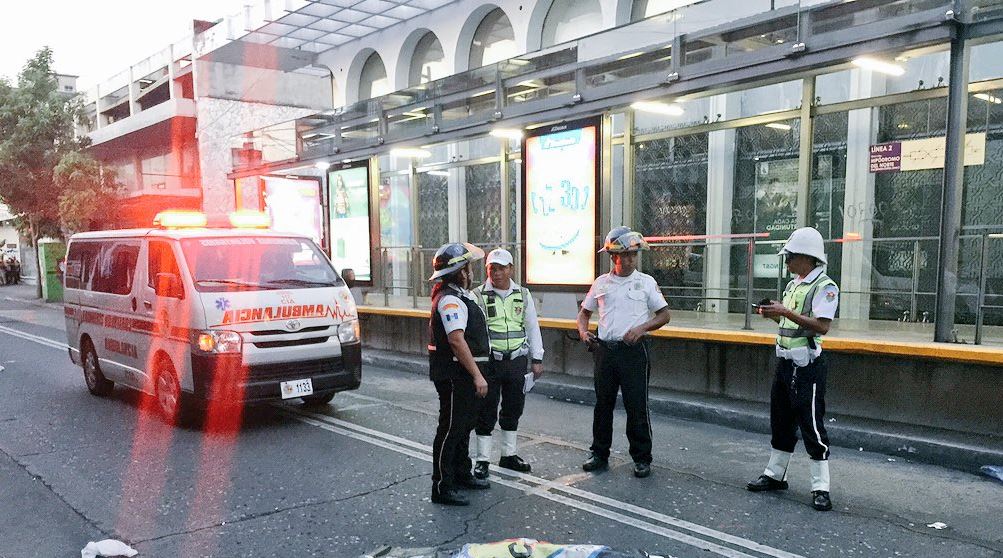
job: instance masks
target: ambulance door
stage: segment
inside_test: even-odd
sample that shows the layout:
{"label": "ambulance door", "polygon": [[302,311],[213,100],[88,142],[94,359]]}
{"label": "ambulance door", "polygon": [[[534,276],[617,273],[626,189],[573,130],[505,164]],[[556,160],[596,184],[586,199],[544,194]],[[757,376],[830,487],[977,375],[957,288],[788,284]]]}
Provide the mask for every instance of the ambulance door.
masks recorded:
{"label": "ambulance door", "polygon": [[187,368],[187,357],[190,346],[189,334],[191,318],[187,298],[192,294],[187,292],[178,264],[174,241],[167,239],[149,238],[147,242],[147,255],[143,281],[139,288],[142,319],[150,325],[150,330],[143,344],[142,357],[146,365],[144,369],[151,375],[161,358],[168,357],[182,387],[188,386],[184,373]]}
{"label": "ambulance door", "polygon": [[139,359],[137,341],[139,336],[135,326],[138,304],[135,287],[135,278],[141,243],[139,239],[124,238],[103,240],[88,298],[91,306],[101,322],[101,339],[94,339],[103,370],[108,378],[132,387],[141,387],[141,363]]}

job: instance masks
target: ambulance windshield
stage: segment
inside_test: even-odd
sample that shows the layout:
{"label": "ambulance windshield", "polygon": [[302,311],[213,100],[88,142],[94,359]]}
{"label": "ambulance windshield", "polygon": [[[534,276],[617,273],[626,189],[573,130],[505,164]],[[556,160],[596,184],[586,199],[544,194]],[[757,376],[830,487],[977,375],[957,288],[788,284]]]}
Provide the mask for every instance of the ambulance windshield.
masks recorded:
{"label": "ambulance windshield", "polygon": [[305,239],[281,237],[229,237],[225,238],[198,238],[181,240],[181,246],[196,288],[201,292],[215,292],[241,290],[259,290],[331,287],[343,285],[343,281],[317,247],[310,241]]}

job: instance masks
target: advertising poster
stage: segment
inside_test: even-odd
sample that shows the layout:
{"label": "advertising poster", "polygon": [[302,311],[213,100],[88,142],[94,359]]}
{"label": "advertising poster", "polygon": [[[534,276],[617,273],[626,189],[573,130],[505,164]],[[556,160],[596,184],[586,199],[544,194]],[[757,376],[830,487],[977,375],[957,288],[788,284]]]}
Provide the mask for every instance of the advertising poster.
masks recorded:
{"label": "advertising poster", "polygon": [[330,216],[331,258],[338,272],[346,268],[354,269],[357,281],[371,281],[371,243],[369,217],[369,186],[367,165],[329,171],[328,179],[329,191],[328,195]]}
{"label": "advertising poster", "polygon": [[[786,240],[797,227],[798,185],[799,164],[797,159],[757,162],[754,222],[754,232],[765,232],[769,234],[769,240]],[[759,278],[776,278],[781,270],[780,259],[777,255],[778,247],[768,245],[758,247],[754,263],[754,277]]]}
{"label": "advertising poster", "polygon": [[598,123],[591,121],[577,125],[570,124],[548,127],[541,133],[526,138],[523,150],[525,158],[524,202],[526,283],[536,285],[590,285],[594,279],[596,271],[597,199],[597,151]]}
{"label": "advertising poster", "polygon": [[267,176],[263,178],[263,195],[265,210],[271,218],[271,229],[276,231],[303,235],[312,239],[319,245],[323,245],[322,209],[319,182],[313,179],[298,179]]}

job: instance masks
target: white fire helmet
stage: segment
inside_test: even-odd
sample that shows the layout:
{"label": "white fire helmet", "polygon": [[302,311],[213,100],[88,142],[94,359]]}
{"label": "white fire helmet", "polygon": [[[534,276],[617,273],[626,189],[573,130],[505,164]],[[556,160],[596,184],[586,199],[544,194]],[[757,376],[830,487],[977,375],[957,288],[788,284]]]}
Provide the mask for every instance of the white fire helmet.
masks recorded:
{"label": "white fire helmet", "polygon": [[822,265],[827,265],[827,259],[825,253],[823,239],[821,235],[815,228],[809,227],[805,227],[796,230],[791,234],[788,240],[780,252],[780,254],[800,254],[813,257],[820,261]]}

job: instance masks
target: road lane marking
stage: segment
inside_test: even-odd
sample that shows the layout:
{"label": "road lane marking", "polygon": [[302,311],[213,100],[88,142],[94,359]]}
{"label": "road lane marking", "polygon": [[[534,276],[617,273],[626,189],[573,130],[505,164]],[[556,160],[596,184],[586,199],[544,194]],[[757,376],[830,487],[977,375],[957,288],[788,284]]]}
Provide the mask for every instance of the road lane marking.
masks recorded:
{"label": "road lane marking", "polygon": [[[534,495],[570,507],[598,515],[625,525],[637,528],[730,558],[756,558],[754,556],[670,529],[612,511],[556,494],[545,492]],[[364,434],[312,417],[313,413],[305,413],[298,410],[279,407],[282,411],[292,411],[289,415],[296,420],[338,434],[428,462],[432,461],[430,447],[427,453],[399,445],[374,436]],[[532,489],[523,483],[504,479],[492,478],[495,483],[525,492]]]}
{"label": "road lane marking", "polygon": [[[624,512],[631,513],[661,523],[682,529],[776,558],[804,558],[799,555],[765,545],[625,502],[566,485],[564,479],[547,480],[536,476],[501,469],[496,472],[517,479],[522,482],[514,482],[492,477],[491,480],[548,499],[565,503],[566,496],[556,495],[551,492],[559,492]],[[422,453],[423,459],[430,460],[431,447],[415,441],[365,427],[344,420],[283,405],[276,405],[279,409],[298,418],[309,418],[314,425],[319,422],[355,432],[362,436],[377,438],[382,448],[387,443],[401,447],[411,455],[416,451]],[[639,520],[631,517],[628,525],[632,525]],[[593,511],[579,506],[574,506],[585,511]],[[578,500],[570,500],[585,505]],[[600,514],[610,519],[616,519]]]}
{"label": "road lane marking", "polygon": [[9,335],[37,343],[46,346],[57,349],[64,350],[69,349],[68,345],[40,336],[24,332],[4,326],[0,326],[0,333],[6,333]]}
{"label": "road lane marking", "polygon": [[[804,558],[799,555],[781,550],[618,500],[562,484],[561,480],[548,480],[531,475],[500,469],[496,472],[518,480],[501,479],[497,474],[490,480],[496,483],[630,526],[730,558],[756,558],[749,554],[611,510],[594,505],[599,504],[699,534],[775,558]],[[424,444],[322,414],[313,413],[283,405],[276,405],[280,410],[302,422],[424,461],[431,461],[431,448]],[[0,325],[0,333],[4,333],[56,349],[65,350],[69,345]],[[387,403],[379,398],[364,396],[371,400]],[[587,503],[567,497],[572,496],[591,502]],[[553,493],[564,491],[568,496]]]}

